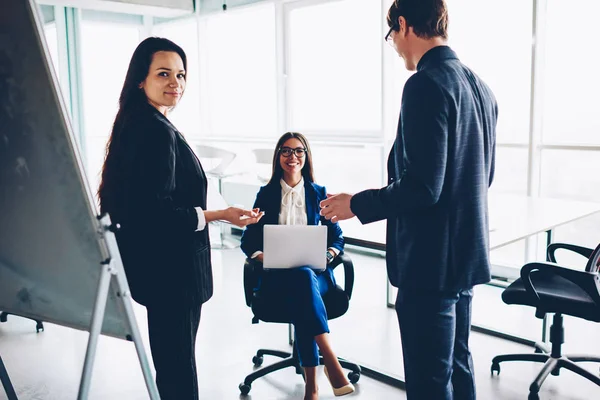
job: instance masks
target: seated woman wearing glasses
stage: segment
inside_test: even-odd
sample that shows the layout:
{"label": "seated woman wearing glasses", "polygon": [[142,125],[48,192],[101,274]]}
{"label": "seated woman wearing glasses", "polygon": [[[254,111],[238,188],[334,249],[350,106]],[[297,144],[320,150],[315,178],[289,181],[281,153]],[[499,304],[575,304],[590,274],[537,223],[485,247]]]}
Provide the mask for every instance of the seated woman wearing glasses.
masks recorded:
{"label": "seated woman wearing glasses", "polygon": [[[265,224],[306,225],[316,225],[320,222],[328,227],[327,260],[329,264],[343,249],[344,243],[341,230],[337,223],[332,223],[319,215],[319,202],[327,197],[325,188],[314,183],[311,151],[307,140],[301,133],[287,132],[278,140],[273,160],[273,171],[270,181],[258,191],[254,207],[258,207],[266,213],[259,223],[247,227],[242,237],[241,248],[247,256],[261,262],[263,261],[263,228]],[[329,266],[322,273],[307,267],[285,270],[270,270],[262,275],[260,290],[263,295],[281,298],[282,307],[293,307],[288,313],[295,316],[295,345],[306,376],[305,400],[318,400],[318,389],[316,377],[316,367],[319,363],[319,348],[324,359],[325,369],[336,396],[352,393],[355,387],[347,380],[340,364],[330,345],[327,313],[321,296],[335,286],[333,271]]]}

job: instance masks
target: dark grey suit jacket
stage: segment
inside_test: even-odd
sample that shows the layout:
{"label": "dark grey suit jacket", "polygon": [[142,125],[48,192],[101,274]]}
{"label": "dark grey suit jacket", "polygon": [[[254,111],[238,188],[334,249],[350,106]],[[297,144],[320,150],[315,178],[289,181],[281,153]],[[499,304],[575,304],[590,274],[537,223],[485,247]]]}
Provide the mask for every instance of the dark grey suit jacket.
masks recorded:
{"label": "dark grey suit jacket", "polygon": [[442,292],[464,289],[490,281],[488,209],[488,188],[493,179],[497,114],[497,103],[489,87],[469,69],[461,63],[454,52],[448,46],[439,46],[428,51],[420,60],[416,73],[405,83],[396,139],[388,160],[388,186],[375,190],[367,190],[354,195],[351,202],[352,210],[363,224],[387,218],[387,264],[389,279],[393,285],[404,290]]}
{"label": "dark grey suit jacket", "polygon": [[113,140],[119,140],[123,150],[121,158],[106,160],[117,164],[121,175],[110,183],[109,195],[102,199],[103,211],[109,212],[113,220],[120,223],[122,228],[116,235],[128,280],[134,299],[143,305],[154,305],[200,304],[212,297],[213,287],[208,226],[202,231],[197,231],[198,218],[194,206],[206,209],[207,181],[201,164],[183,137],[169,121],[152,106],[145,104],[125,118]]}

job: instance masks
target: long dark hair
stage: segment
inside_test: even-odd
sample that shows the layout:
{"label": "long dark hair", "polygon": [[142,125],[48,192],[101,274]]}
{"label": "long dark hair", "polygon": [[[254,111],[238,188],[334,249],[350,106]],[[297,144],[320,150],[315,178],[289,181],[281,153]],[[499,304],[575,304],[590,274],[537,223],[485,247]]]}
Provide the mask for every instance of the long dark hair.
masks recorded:
{"label": "long dark hair", "polygon": [[272,174],[268,184],[274,184],[279,182],[283,175],[283,170],[280,163],[280,152],[281,148],[286,141],[292,138],[298,139],[302,144],[306,151],[305,158],[305,163],[302,169],[302,175],[307,182],[315,182],[313,170],[312,155],[308,141],[305,136],[300,133],[294,132],[287,132],[281,136],[276,145],[273,157],[272,170]]}
{"label": "long dark hair", "polygon": [[187,76],[187,57],[182,48],[168,39],[156,37],[148,37],[138,45],[131,58],[119,100],[119,107],[107,145],[105,159],[102,169],[101,182],[97,192],[102,212],[114,212],[116,207],[115,200],[116,195],[115,190],[119,189],[120,161],[125,156],[123,146],[123,135],[127,135],[127,131],[123,130],[123,124],[129,115],[138,112],[140,106],[148,105],[148,99],[140,84],[147,78],[154,54],[161,51],[174,52],[180,56]]}

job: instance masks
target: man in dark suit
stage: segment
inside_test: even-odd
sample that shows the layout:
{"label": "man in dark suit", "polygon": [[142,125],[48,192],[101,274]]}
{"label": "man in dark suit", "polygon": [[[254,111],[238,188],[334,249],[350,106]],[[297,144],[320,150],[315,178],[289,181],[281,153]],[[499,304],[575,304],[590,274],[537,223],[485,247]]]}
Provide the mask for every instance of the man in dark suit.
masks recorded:
{"label": "man in dark suit", "polygon": [[404,60],[407,70],[416,71],[405,83],[396,139],[388,159],[388,185],[380,189],[368,190],[353,195],[339,194],[321,202],[322,215],[333,221],[347,219],[356,215],[363,224],[387,219],[387,266],[390,282],[399,289],[396,305],[401,334],[408,399],[427,400],[453,399],[464,400],[476,399],[472,360],[468,345],[471,315],[472,287],[490,281],[488,222],[488,188],[493,179],[497,106],[494,96],[488,86],[460,61],[454,51],[447,46],[447,8],[444,0],[395,0],[388,13],[389,32],[386,38]]}

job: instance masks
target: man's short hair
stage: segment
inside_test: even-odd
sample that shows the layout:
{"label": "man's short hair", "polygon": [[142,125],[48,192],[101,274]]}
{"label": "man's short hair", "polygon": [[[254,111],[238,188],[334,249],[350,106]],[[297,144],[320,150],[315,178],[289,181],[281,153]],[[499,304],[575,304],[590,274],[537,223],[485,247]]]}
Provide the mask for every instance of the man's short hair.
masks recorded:
{"label": "man's short hair", "polygon": [[389,27],[399,31],[398,18],[402,15],[406,20],[408,26],[413,28],[414,33],[419,37],[428,39],[436,37],[440,37],[447,39],[448,35],[447,31],[448,27],[448,12],[445,0],[394,0],[387,14],[387,22]]}

